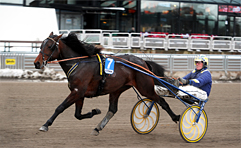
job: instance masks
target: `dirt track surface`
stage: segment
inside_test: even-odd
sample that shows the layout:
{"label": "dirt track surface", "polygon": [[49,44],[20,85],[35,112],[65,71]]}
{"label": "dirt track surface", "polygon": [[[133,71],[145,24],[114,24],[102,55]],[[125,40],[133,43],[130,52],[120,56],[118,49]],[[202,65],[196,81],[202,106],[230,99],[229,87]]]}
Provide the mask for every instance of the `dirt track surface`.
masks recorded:
{"label": "dirt track surface", "polygon": [[[67,83],[27,82],[15,82],[17,81],[7,82],[0,82],[0,147],[54,147],[58,148],[65,147],[69,148],[72,147],[122,147],[126,148],[135,147],[141,148],[150,147],[202,147],[240,147],[241,134],[240,117],[241,83],[231,83],[213,84],[210,99],[205,107],[208,118],[208,129],[206,134],[200,142],[191,144],[185,142],[181,137],[179,133],[178,125],[171,121],[167,113],[159,107],[161,113],[159,123],[152,133],[145,135],[138,135],[132,128],[130,122],[130,114],[134,105],[138,100],[134,91],[130,89],[122,94],[119,100],[119,110],[106,126],[100,133],[99,136],[95,136],[89,135],[106,114],[108,107],[108,96],[99,97],[97,98],[86,98],[82,113],[88,112],[95,108],[100,108],[103,113],[92,118],[79,121],[74,117],[75,105],[72,106],[59,115],[47,133],[38,131],[38,130],[52,114],[58,105],[66,98],[69,93]],[[170,106],[176,114],[180,114],[184,111],[185,107],[180,101],[170,98],[165,98]]]}

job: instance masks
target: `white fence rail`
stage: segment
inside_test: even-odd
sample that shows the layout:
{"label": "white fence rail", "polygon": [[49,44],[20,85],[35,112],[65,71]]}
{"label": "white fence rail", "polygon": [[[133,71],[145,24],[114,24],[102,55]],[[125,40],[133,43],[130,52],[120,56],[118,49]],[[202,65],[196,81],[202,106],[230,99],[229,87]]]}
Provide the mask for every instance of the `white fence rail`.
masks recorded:
{"label": "white fence rail", "polygon": [[[189,36],[189,35],[162,34],[134,33],[121,33],[116,30],[110,30],[90,29],[86,30],[80,29],[76,29],[74,30],[60,30],[59,33],[66,35],[71,32],[75,32],[77,35],[79,40],[83,40],[89,43],[102,45],[106,48],[111,49],[134,49],[138,48],[143,49],[151,49],[155,50],[156,49],[173,50],[202,51],[200,50],[211,51],[220,51],[241,52],[241,37],[219,36],[213,36],[193,35]],[[0,51],[8,52],[13,51],[23,51],[39,52],[39,47],[42,41],[12,41],[0,40]],[[27,42],[30,45],[26,45]]]}
{"label": "white fence rail", "polygon": [[[106,48],[115,49],[115,48],[122,49],[131,49],[135,48],[146,49],[150,48],[154,50],[158,49],[173,50],[171,49],[180,50],[186,50],[190,51],[194,50],[201,51],[199,50],[214,51],[220,51],[241,52],[241,37],[219,36],[194,35],[188,36],[190,35],[161,34],[139,33],[121,33],[116,30],[69,30],[65,35],[68,33],[73,32],[79,33],[79,40],[85,40],[86,42],[98,44],[102,45]],[[60,33],[64,32],[60,30]]]}

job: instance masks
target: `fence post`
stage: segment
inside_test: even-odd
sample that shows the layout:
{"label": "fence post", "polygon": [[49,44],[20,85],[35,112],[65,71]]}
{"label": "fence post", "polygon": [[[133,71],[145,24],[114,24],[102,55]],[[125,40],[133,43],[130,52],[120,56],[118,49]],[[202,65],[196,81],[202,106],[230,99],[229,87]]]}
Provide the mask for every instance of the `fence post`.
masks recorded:
{"label": "fence post", "polygon": [[164,47],[165,51],[168,51],[168,36],[166,36],[164,42]]}
{"label": "fence post", "polygon": [[170,56],[169,60],[171,61],[169,61],[170,65],[170,75],[172,75],[173,71],[173,58],[171,54],[168,56]]}
{"label": "fence post", "polygon": [[188,36],[188,40],[187,45],[188,43],[187,48],[188,51],[192,51],[191,48],[191,43],[190,45],[191,41],[191,36],[192,35]]}
{"label": "fence post", "polygon": [[31,52],[33,52],[33,48],[34,44],[33,46],[34,43],[30,43],[32,44],[32,47]]}
{"label": "fence post", "polygon": [[224,55],[224,67],[225,75],[227,76],[228,75],[227,70],[227,55]]}
{"label": "fence post", "polygon": [[129,33],[128,36],[128,41],[126,42],[130,42],[128,44],[128,48],[131,49],[131,42],[132,44],[131,37],[131,33]]}

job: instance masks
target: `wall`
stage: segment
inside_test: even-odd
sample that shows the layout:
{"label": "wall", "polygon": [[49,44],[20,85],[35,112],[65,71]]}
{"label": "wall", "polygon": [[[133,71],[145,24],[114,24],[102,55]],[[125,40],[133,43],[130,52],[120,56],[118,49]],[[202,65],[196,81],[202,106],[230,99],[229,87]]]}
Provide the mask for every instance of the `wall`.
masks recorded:
{"label": "wall", "polygon": [[27,41],[25,40],[34,41],[42,41],[53,31],[55,35],[56,34],[58,33],[58,25],[56,16],[55,9],[43,8],[39,8],[16,6],[1,6],[0,4],[0,21],[1,19],[0,28],[0,40],[16,40]]}

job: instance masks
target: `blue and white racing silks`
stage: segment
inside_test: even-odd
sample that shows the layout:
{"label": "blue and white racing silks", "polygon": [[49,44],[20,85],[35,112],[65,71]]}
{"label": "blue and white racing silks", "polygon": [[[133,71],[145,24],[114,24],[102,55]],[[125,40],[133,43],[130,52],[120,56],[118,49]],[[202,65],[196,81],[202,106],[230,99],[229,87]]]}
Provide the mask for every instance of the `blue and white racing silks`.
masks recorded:
{"label": "blue and white racing silks", "polygon": [[211,89],[212,83],[212,79],[210,71],[206,68],[201,69],[203,70],[194,70],[182,78],[188,80],[189,80],[189,84],[199,88],[207,92],[207,96],[209,96]]}

